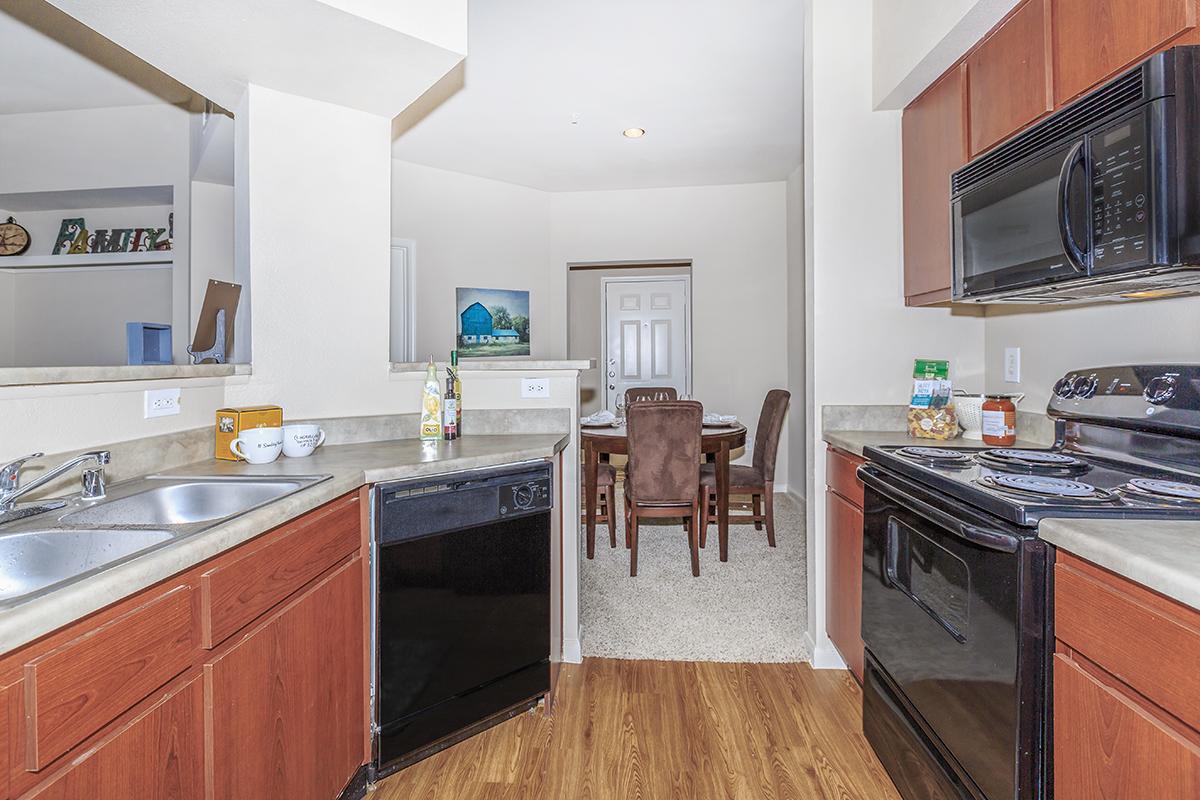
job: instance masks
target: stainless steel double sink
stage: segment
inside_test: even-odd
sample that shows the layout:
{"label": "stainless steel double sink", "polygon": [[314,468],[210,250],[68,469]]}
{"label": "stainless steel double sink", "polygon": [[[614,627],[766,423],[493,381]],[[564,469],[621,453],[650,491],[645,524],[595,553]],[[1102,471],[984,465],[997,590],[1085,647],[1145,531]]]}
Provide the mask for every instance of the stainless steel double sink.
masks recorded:
{"label": "stainless steel double sink", "polygon": [[180,477],[152,476],[114,484],[102,500],[71,500],[65,507],[0,526],[0,609],[10,607],[98,573],[170,543],[198,533],[327,479],[329,475],[273,477],[233,476]]}

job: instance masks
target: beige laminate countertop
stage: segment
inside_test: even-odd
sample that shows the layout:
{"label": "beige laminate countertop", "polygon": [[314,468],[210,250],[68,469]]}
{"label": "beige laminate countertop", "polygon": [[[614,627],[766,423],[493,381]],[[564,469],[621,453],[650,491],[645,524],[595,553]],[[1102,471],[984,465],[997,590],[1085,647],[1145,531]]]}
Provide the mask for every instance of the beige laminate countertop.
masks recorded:
{"label": "beige laminate countertop", "polygon": [[1200,521],[1128,519],[1121,520],[1077,519],[1043,519],[1038,526],[1039,537],[1057,547],[1200,611]]}
{"label": "beige laminate countertop", "polygon": [[266,465],[208,460],[160,473],[168,476],[199,475],[279,476],[329,474],[331,478],[204,531],[177,540],[93,576],[15,606],[0,610],[0,655],[10,651],[234,547],[335,498],[369,484],[549,458],[567,446],[569,433],[529,435],[474,435],[452,442],[421,443],[417,440],[399,440],[321,447],[311,457],[296,459],[283,458]]}
{"label": "beige laminate countertop", "polygon": [[[896,445],[959,448],[985,448],[989,446],[979,440],[965,439],[961,437],[945,441],[913,437],[905,431],[824,430],[823,440],[834,447],[861,457],[866,446]],[[1018,438],[1014,448],[1035,449],[1044,449],[1048,444]]]}

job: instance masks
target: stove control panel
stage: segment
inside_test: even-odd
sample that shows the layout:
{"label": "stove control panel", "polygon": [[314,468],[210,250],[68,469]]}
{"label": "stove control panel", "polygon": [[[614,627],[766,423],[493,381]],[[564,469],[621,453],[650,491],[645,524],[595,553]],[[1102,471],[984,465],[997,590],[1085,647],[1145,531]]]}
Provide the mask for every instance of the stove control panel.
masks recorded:
{"label": "stove control panel", "polygon": [[1068,419],[1089,419],[1124,422],[1126,427],[1163,428],[1183,428],[1200,432],[1200,364],[1142,365],[1073,370],[1056,381],[1047,409],[1049,416]]}

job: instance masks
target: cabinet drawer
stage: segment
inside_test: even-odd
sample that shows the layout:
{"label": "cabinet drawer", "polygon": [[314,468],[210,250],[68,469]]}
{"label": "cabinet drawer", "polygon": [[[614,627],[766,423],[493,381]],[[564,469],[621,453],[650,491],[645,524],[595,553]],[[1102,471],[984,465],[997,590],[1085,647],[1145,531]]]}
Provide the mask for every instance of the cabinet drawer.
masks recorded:
{"label": "cabinet drawer", "polygon": [[866,461],[863,459],[831,447],[827,449],[826,472],[826,478],[828,487],[856,506],[861,509],[864,503],[864,488],[856,473],[857,468]]}
{"label": "cabinet drawer", "polygon": [[361,540],[359,502],[356,494],[333,502],[319,510],[284,527],[261,546],[204,573],[201,577],[201,636],[204,649],[213,648],[359,548]]}
{"label": "cabinet drawer", "polygon": [[178,675],[191,665],[197,644],[194,629],[193,590],[182,585],[27,663],[24,668],[26,769],[38,771]]}
{"label": "cabinet drawer", "polygon": [[203,680],[198,676],[163,698],[142,714],[74,759],[69,767],[28,796],[28,800],[201,800],[205,797],[203,759]]}
{"label": "cabinet drawer", "polygon": [[1055,796],[1057,800],[1096,800],[1101,797],[1125,800],[1193,800],[1200,795],[1200,749],[1192,739],[1170,727],[1137,702],[1103,683],[1060,654],[1054,657],[1054,742]]}
{"label": "cabinet drawer", "polygon": [[1200,672],[1195,666],[1200,660],[1200,614],[1077,558],[1060,553],[1055,569],[1055,614],[1056,638],[1192,727],[1200,730]]}

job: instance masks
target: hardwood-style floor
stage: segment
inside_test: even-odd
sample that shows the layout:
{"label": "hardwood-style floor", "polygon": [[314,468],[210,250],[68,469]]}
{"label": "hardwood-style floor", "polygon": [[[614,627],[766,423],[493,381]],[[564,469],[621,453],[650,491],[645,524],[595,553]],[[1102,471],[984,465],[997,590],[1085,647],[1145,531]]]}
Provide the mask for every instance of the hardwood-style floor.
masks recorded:
{"label": "hardwood-style floor", "polygon": [[861,691],[847,671],[815,671],[806,664],[726,664],[706,662],[627,661],[595,658],[564,667],[556,710],[551,718],[536,712],[519,716],[380,782],[373,800],[635,800],[705,800],[723,798],[734,800],[900,800],[897,793],[861,733]]}

